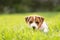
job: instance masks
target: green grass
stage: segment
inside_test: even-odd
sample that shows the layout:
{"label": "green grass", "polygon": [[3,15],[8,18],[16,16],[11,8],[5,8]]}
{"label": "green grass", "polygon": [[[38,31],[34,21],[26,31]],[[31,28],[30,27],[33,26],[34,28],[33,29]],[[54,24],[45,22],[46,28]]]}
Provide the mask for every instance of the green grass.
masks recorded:
{"label": "green grass", "polygon": [[[0,40],[60,40],[60,12],[55,12],[57,13],[53,12],[44,12],[46,13],[42,12],[41,13],[39,12],[37,13],[32,13],[18,14],[10,14],[0,15]],[[25,22],[25,21],[24,17],[30,15],[34,14],[32,15],[36,14],[39,15],[44,16],[45,20],[47,23],[49,28],[49,32],[47,33],[42,32],[38,30],[33,31],[32,29],[28,28],[28,26]]]}

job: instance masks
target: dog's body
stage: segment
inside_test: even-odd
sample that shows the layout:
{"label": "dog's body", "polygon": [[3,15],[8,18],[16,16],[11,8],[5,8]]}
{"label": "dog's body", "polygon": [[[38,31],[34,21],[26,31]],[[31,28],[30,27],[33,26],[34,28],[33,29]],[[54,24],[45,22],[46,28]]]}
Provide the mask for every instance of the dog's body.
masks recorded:
{"label": "dog's body", "polygon": [[44,32],[48,32],[48,27],[45,21],[44,22],[44,18],[40,16],[29,16],[25,18],[26,23],[32,28],[35,29],[43,30]]}

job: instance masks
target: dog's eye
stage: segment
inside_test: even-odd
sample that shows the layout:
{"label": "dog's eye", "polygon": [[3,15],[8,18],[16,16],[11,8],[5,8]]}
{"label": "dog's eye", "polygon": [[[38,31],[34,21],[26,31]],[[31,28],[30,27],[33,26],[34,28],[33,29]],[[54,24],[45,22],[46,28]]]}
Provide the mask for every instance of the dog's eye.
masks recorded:
{"label": "dog's eye", "polygon": [[39,22],[36,22],[36,24],[39,24]]}
{"label": "dog's eye", "polygon": [[31,24],[32,22],[33,21],[28,22]]}

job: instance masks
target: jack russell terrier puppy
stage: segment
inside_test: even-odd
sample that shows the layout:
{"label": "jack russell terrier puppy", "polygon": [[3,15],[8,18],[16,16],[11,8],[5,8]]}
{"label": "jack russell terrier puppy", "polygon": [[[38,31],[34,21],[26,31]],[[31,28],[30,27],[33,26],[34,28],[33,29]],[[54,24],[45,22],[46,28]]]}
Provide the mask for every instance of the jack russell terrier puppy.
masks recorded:
{"label": "jack russell terrier puppy", "polygon": [[44,32],[48,32],[48,27],[45,21],[44,22],[44,18],[40,16],[29,16],[25,17],[26,24],[27,23],[29,26],[30,27],[34,29],[38,29],[43,31]]}

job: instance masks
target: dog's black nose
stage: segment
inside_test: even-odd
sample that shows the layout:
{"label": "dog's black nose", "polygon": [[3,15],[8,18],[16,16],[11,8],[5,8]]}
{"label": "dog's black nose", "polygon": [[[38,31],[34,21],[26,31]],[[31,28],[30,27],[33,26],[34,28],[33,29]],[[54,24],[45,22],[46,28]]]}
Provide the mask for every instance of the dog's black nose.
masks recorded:
{"label": "dog's black nose", "polygon": [[33,26],[33,29],[35,29],[35,26]]}

